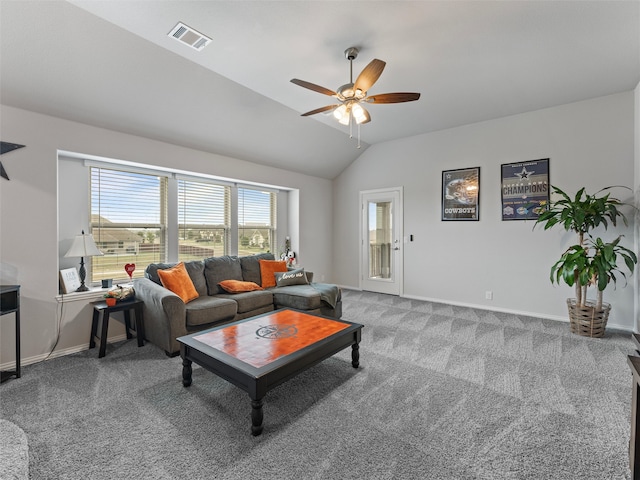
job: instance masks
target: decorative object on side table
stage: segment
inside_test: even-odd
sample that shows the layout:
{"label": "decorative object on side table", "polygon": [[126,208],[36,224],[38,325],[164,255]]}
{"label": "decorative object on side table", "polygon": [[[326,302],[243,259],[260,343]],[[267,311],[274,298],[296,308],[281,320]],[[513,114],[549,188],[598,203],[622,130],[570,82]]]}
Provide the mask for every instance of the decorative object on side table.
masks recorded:
{"label": "decorative object on side table", "polygon": [[112,306],[116,304],[116,302],[128,300],[131,300],[135,298],[135,294],[134,290],[132,286],[123,286],[119,285],[114,288],[110,290],[104,295],[105,301],[107,305]]}
{"label": "decorative object on side table", "polygon": [[76,236],[70,248],[65,255],[65,257],[81,257],[79,273],[80,285],[76,291],[80,292],[85,291],[89,291],[85,284],[86,271],[84,261],[84,257],[91,256],[100,256],[104,254],[97,248],[92,234],[85,234],[83,229],[81,235]]}
{"label": "decorative object on side table", "polygon": [[[627,217],[618,209],[624,206],[635,208],[604,192],[615,187],[606,187],[592,195],[586,193],[582,187],[573,198],[557,187],[552,186],[553,193],[561,197],[557,200],[551,200],[545,210],[541,212],[534,227],[543,222],[545,231],[558,223],[567,231],[575,232],[578,237],[578,244],[570,246],[551,268],[550,277],[552,283],[563,280],[567,285],[575,287],[576,299],[567,299],[572,333],[592,337],[603,337],[611,306],[603,301],[603,291],[611,281],[616,284],[616,274],[620,274],[626,281],[626,275],[617,264],[618,257],[622,258],[631,275],[638,260],[634,252],[620,245],[622,234],[610,242],[606,242],[599,237],[594,238],[589,234],[590,230],[602,225],[606,231],[610,223],[615,227],[619,216],[627,226]],[[588,286],[596,286],[597,296],[595,301],[586,299]]]}

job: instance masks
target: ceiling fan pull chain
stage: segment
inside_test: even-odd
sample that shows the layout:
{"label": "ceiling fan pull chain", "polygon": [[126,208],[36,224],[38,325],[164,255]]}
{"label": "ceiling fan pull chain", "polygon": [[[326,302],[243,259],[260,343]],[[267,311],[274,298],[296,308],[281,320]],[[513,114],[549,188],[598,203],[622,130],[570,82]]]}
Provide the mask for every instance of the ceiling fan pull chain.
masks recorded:
{"label": "ceiling fan pull chain", "polygon": [[357,149],[359,149],[361,148],[360,139],[360,124],[357,125],[358,133],[358,140]]}

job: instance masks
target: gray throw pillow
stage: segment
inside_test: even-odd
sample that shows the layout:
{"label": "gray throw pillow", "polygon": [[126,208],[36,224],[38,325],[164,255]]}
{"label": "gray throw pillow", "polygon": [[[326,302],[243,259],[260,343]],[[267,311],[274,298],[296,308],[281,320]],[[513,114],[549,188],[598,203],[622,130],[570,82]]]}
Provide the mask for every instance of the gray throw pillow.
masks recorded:
{"label": "gray throw pillow", "polygon": [[261,272],[259,260],[274,260],[274,255],[271,253],[262,253],[254,255],[241,257],[239,259],[241,264],[243,280],[253,282],[259,285],[261,284]]}
{"label": "gray throw pillow", "polygon": [[221,256],[219,257],[209,257],[204,260],[204,271],[209,295],[214,295],[226,292],[218,284],[225,280],[243,280],[241,265],[240,261],[237,256]]}
{"label": "gray throw pillow", "polygon": [[276,286],[304,285],[308,284],[307,278],[303,268],[299,268],[301,269],[292,270],[285,272],[275,272]]}

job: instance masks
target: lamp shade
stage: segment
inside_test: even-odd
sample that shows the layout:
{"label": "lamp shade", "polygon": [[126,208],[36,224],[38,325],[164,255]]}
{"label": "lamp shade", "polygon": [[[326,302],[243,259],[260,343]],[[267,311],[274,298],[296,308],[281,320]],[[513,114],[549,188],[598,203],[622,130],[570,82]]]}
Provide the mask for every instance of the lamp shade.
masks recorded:
{"label": "lamp shade", "polygon": [[73,242],[65,257],[76,257],[99,256],[104,254],[97,248],[92,234],[85,234],[83,230],[82,234],[75,237]]}

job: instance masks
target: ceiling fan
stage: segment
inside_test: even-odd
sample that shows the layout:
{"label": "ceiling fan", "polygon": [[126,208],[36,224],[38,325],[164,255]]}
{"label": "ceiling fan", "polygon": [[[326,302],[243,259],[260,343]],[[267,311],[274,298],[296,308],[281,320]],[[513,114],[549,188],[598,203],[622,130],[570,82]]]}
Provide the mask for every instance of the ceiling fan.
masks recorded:
{"label": "ceiling fan", "polygon": [[315,84],[294,78],[290,82],[303,87],[336,98],[340,103],[325,106],[302,114],[302,116],[308,116],[324,112],[332,111],[335,118],[343,125],[351,125],[352,119],[358,125],[370,122],[371,118],[368,111],[364,108],[363,103],[382,104],[400,103],[414,101],[420,99],[420,93],[401,92],[380,94],[368,96],[368,91],[378,79],[384,70],[386,62],[378,59],[372,60],[362,71],[354,83],[353,78],[353,60],[357,58],[359,51],[358,47],[351,47],[345,50],[345,55],[350,63],[350,81],[335,91]]}

